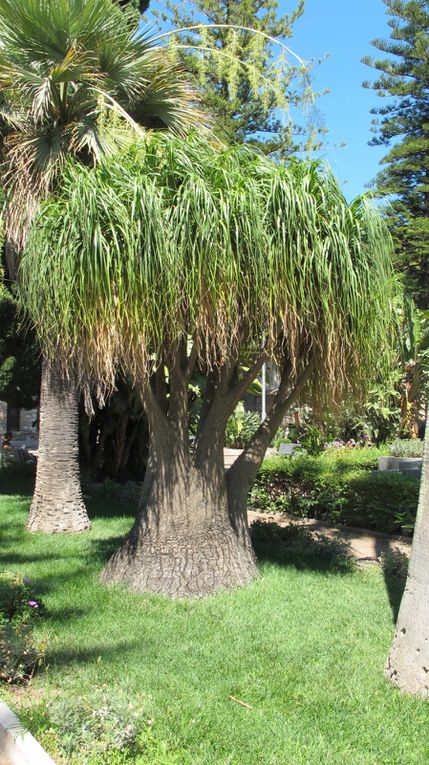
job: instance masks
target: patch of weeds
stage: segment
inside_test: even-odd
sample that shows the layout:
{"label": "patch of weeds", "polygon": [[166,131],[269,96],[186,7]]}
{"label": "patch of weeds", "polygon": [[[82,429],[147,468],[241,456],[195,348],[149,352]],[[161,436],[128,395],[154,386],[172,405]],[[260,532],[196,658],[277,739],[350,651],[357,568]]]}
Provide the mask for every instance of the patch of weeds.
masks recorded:
{"label": "patch of weeds", "polygon": [[18,574],[8,573],[0,573],[0,681],[12,683],[30,679],[43,661],[45,650],[45,644],[35,644],[33,637],[33,630],[35,622],[39,618],[43,608],[41,601],[36,597],[31,580]]}
{"label": "patch of weeds", "polygon": [[316,570],[328,570],[343,573],[352,571],[355,567],[355,561],[350,552],[350,547],[348,543],[342,540],[329,538],[312,530],[307,526],[292,524],[284,527],[279,524],[256,519],[250,526],[251,539],[258,559],[274,561],[286,565],[292,565],[300,569],[305,568]]}
{"label": "patch of weeds", "polygon": [[48,705],[36,705],[21,713],[21,720],[38,738],[43,747],[61,764],[74,765],[186,765],[190,763],[185,752],[171,751],[168,746],[156,739],[152,732],[152,720],[147,719],[142,699],[130,701],[128,695],[118,693],[113,696],[96,695],[87,700],[73,701],[62,698],[53,699]]}

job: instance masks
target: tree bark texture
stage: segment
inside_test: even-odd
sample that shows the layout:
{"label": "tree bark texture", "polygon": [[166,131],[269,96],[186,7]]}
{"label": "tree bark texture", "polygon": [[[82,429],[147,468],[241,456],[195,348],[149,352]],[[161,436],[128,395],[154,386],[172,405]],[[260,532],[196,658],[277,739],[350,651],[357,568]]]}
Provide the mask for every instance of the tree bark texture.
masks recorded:
{"label": "tree bark texture", "polygon": [[429,697],[429,422],[427,418],[426,432],[420,495],[408,575],[405,589],[402,599],[397,621],[395,634],[385,669],[385,675],[393,684],[405,692],[425,697]]}
{"label": "tree bark texture", "polygon": [[263,363],[263,353],[246,378],[236,384],[233,365],[216,368],[208,373],[198,433],[193,451],[189,448],[188,407],[189,364],[182,351],[169,366],[169,396],[160,395],[160,380],[157,374],[142,394],[150,431],[150,455],[137,518],[133,528],[122,546],[109,561],[102,575],[103,581],[125,583],[138,592],[151,591],[176,597],[209,595],[218,589],[232,588],[249,582],[256,574],[256,561],[249,534],[246,509],[248,490],[281,419],[307,379],[304,375],[291,396],[289,392],[291,367],[286,364],[281,386],[268,417],[248,446],[239,471],[232,469],[225,475],[223,456],[224,435],[228,416],[257,373],[257,365]]}
{"label": "tree bark texture", "polygon": [[73,532],[80,532],[89,528],[90,524],[83,500],[80,482],[78,452],[78,396],[73,380],[64,380],[60,373],[45,362],[43,366],[41,391],[39,449],[35,490],[31,506],[27,527],[31,531],[40,531],[48,533]]}

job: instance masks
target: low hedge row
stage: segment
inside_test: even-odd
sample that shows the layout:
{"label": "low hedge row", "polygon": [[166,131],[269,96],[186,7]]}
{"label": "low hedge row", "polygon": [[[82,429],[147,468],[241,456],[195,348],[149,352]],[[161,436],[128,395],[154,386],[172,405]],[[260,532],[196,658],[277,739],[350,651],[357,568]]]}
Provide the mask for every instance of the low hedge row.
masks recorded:
{"label": "low hedge row", "polygon": [[249,504],[250,509],[266,512],[286,512],[294,516],[315,518],[336,524],[343,524],[388,532],[396,532],[413,529],[418,500],[419,482],[402,474],[376,471],[378,458],[384,453],[381,449],[365,447],[345,449],[329,449],[318,457],[303,455],[270,458],[263,463],[251,492]]}

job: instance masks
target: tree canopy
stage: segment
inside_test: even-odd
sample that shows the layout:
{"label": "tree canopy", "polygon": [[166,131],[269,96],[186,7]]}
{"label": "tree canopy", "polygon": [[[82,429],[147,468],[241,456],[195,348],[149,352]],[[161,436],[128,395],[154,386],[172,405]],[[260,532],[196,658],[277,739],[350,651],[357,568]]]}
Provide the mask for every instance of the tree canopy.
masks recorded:
{"label": "tree canopy", "polygon": [[66,365],[73,357],[82,376],[89,375],[95,383],[111,387],[118,367],[124,368],[142,383],[173,343],[191,338],[201,363],[209,368],[235,357],[244,341],[247,348],[264,346],[271,357],[288,355],[294,365],[298,365],[303,354],[312,351],[332,396],[353,379],[362,379],[376,368],[386,346],[386,321],[390,311],[391,283],[389,240],[379,217],[362,197],[348,206],[333,177],[317,163],[291,162],[287,165],[275,164],[247,147],[219,149],[194,135],[186,140],[151,135],[127,152],[103,160],[98,170],[69,164],[63,180],[61,193],[44,204],[29,239],[21,271],[21,293],[47,355],[60,355]]}
{"label": "tree canopy", "polygon": [[425,0],[385,0],[391,33],[389,41],[374,39],[373,44],[384,56],[380,58],[365,57],[364,62],[378,70],[379,76],[375,81],[363,83],[367,87],[372,87],[387,103],[372,111],[379,116],[374,121],[374,138],[372,144],[389,146],[390,150],[382,162],[384,167],[376,178],[376,186],[379,192],[388,198],[387,219],[394,238],[399,266],[406,273],[408,285],[421,308],[429,307],[429,64],[427,56],[429,41],[429,3]]}
{"label": "tree canopy", "polygon": [[194,28],[176,36],[178,55],[199,84],[207,110],[215,116],[215,130],[223,141],[250,141],[267,152],[278,152],[285,155],[303,147],[308,149],[317,147],[324,132],[322,125],[314,117],[314,99],[309,80],[310,64],[302,61],[279,43],[284,43],[291,36],[294,23],[303,14],[304,4],[301,0],[290,14],[279,15],[279,0],[198,0],[193,3],[178,3],[166,0],[166,11],[160,14],[164,21],[169,21],[175,29]]}
{"label": "tree canopy", "polygon": [[7,219],[7,237],[19,246],[36,204],[53,186],[69,155],[86,164],[93,164],[103,153],[111,151],[124,141],[124,123],[137,132],[140,126],[181,131],[200,122],[201,114],[196,107],[196,95],[166,47],[155,43],[148,34],[138,32],[132,9],[122,9],[115,0],[63,0],[59,3],[52,0],[0,0],[0,108],[0,151],[4,164],[4,181],[10,196]]}

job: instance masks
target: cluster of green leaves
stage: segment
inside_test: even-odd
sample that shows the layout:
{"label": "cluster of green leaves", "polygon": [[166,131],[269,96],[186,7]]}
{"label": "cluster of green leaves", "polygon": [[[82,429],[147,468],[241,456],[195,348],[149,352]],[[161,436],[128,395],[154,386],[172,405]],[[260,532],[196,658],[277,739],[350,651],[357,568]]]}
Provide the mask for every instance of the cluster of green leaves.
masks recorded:
{"label": "cluster of green leaves", "polygon": [[364,62],[378,70],[380,76],[373,82],[365,82],[364,86],[373,88],[386,102],[382,107],[372,110],[379,117],[374,120],[374,145],[391,146],[390,150],[383,161],[384,168],[376,178],[377,191],[390,200],[386,211],[387,219],[395,241],[399,267],[406,273],[408,286],[414,295],[419,306],[425,308],[429,307],[429,121],[428,117],[429,65],[427,54],[429,42],[429,9],[427,0],[384,0],[391,30],[390,41],[375,39],[372,44],[385,56],[381,58],[365,57]]}
{"label": "cluster of green leaves", "polygon": [[231,448],[243,449],[259,427],[261,420],[260,415],[256,412],[246,411],[243,404],[240,403],[228,420],[225,433],[225,446]]}
{"label": "cluster of green leaves", "polygon": [[[284,41],[291,37],[294,23],[304,12],[304,1],[300,0],[292,13],[279,15],[279,0],[197,0],[193,3],[178,3],[166,0],[165,9],[160,15],[164,22],[170,22],[174,28],[187,30],[175,36],[178,55],[199,84],[207,110],[215,117],[215,131],[224,141],[249,141],[262,147],[264,151],[279,153],[284,156],[300,149],[313,150],[319,147],[324,133],[320,120],[315,118],[315,96],[310,86],[310,64],[303,62],[285,46]],[[302,117],[300,122],[295,121],[299,109]]]}
{"label": "cluster of green leaves", "polygon": [[[201,361],[209,366],[235,356],[239,342],[260,349],[263,336],[273,359],[287,355],[297,365],[311,346],[318,374],[313,375],[320,394],[326,382],[330,400],[353,381],[365,384],[388,359],[387,335],[392,324],[392,300],[394,289],[389,239],[381,218],[362,197],[348,205],[334,178],[318,163],[290,162],[286,165],[273,162],[246,146],[220,150],[194,134],[185,139],[152,133],[142,142],[90,169],[70,162],[59,194],[44,204],[29,237],[21,268],[21,295],[46,354],[67,364],[74,360],[81,376],[91,376],[99,386],[113,387],[118,367],[126,368],[133,379],[147,379],[155,359],[161,364],[172,344],[192,338]],[[285,340],[279,349],[279,331]]]}
{"label": "cluster of green leaves", "polygon": [[270,459],[265,461],[258,475],[250,494],[250,508],[270,512],[287,512],[300,517],[311,517],[337,524],[343,524],[389,532],[413,528],[418,502],[419,482],[398,473],[376,472],[378,458],[383,452],[374,448],[352,448],[348,449],[329,449],[317,458],[306,455]]}
{"label": "cluster of green leaves", "polygon": [[389,445],[389,455],[404,458],[422,458],[424,446],[424,442],[419,439],[398,439]]}
{"label": "cluster of green leaves", "polygon": [[33,675],[43,658],[45,648],[43,644],[36,644],[33,637],[34,622],[39,617],[42,606],[41,602],[35,598],[33,585],[29,580],[18,574],[0,573],[0,680],[7,683],[18,682]]}
{"label": "cluster of green leaves", "polygon": [[18,252],[38,201],[54,187],[69,155],[86,164],[93,164],[104,153],[123,143],[130,129],[139,132],[141,126],[182,131],[191,125],[200,124],[201,115],[195,104],[195,93],[165,46],[156,44],[147,32],[139,32],[132,8],[121,8],[115,0],[39,0],[0,0],[0,85],[1,93],[0,116],[0,150],[4,163],[4,178],[10,195],[7,219],[7,237]]}

